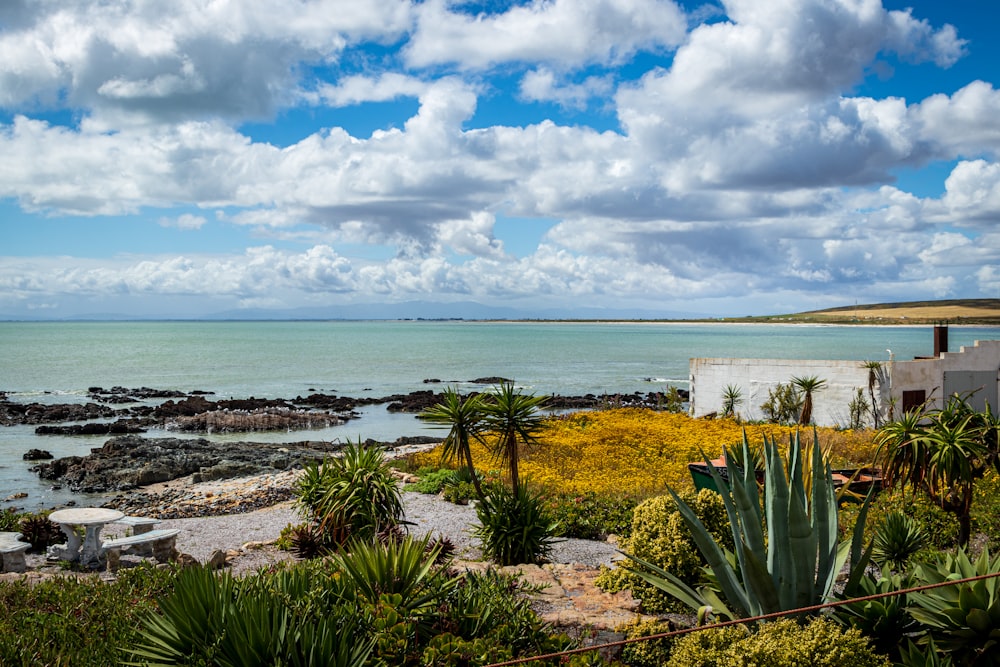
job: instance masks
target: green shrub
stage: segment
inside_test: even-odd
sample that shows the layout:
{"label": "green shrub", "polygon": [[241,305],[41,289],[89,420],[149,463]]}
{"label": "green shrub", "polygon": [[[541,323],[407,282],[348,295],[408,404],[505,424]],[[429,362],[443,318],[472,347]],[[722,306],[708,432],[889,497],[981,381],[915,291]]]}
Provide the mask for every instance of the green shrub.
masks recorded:
{"label": "green shrub", "polygon": [[[910,614],[929,631],[929,635],[940,650],[948,653],[960,665],[1000,665],[1000,578],[990,578],[972,583],[955,584],[909,594]],[[1000,557],[991,559],[988,548],[973,563],[963,549],[959,549],[956,555],[947,554],[939,555],[933,562],[917,564],[912,573],[915,585],[937,584],[950,580],[1000,573]]]}
{"label": "green shrub", "polygon": [[890,667],[888,657],[877,654],[858,630],[841,628],[832,621],[816,617],[803,627],[788,618],[760,625],[754,634],[738,628],[707,629],[678,638],[670,657],[669,667],[844,667]]}
{"label": "green shrub", "polygon": [[19,512],[11,507],[0,511],[0,532],[20,532],[19,527],[21,520],[30,514]]}
{"label": "green shrub", "polygon": [[[852,601],[834,609],[834,619],[843,625],[855,628],[872,641],[874,649],[895,659],[901,658],[900,651],[907,639],[920,632],[921,628],[909,612],[907,593],[865,601]],[[907,575],[894,574],[885,567],[877,577],[865,576],[860,579],[858,587],[843,594],[844,599],[864,597],[906,589],[914,585],[912,578]]]}
{"label": "green shrub", "polygon": [[552,494],[545,497],[546,512],[558,523],[557,536],[564,537],[595,540],[605,538],[609,535],[616,535],[623,539],[631,533],[632,513],[637,503],[635,499],[627,497],[612,497],[591,492],[580,494]]}
{"label": "green shrub", "polygon": [[[664,569],[693,587],[702,581],[704,562],[690,532],[674,502],[669,496],[657,496],[641,503],[634,509],[630,537],[622,543],[621,550]],[[613,592],[629,588],[648,613],[690,612],[685,605],[623,567],[604,569],[595,583],[605,590]],[[731,551],[734,547],[725,508],[720,495],[713,491],[705,489],[698,492],[687,492],[680,497],[690,506],[720,544]]]}
{"label": "green shrub", "polygon": [[415,474],[420,478],[418,482],[406,485],[406,490],[420,493],[431,494],[437,494],[441,492],[449,481],[453,479],[455,475],[455,471],[445,468],[439,469],[427,468],[423,468]]}
{"label": "green shrub", "polygon": [[[958,541],[958,523],[953,516],[935,505],[923,494],[885,490],[873,498],[869,508],[864,537],[866,545],[875,538],[877,527],[883,523],[888,515],[896,511],[910,518],[916,526],[927,538],[924,548],[913,557],[917,560],[931,557],[939,551],[954,548]],[[842,533],[849,532],[856,522],[861,505],[853,503],[846,503],[841,506],[838,517]]]}
{"label": "green shrub", "polygon": [[504,485],[490,489],[476,508],[479,524],[473,531],[480,540],[483,552],[486,557],[501,565],[511,565],[525,563],[536,563],[546,558],[551,550],[557,525],[545,514],[540,495],[531,492],[525,484],[521,484],[516,492]]}
{"label": "green shrub", "polygon": [[95,577],[56,577],[33,582],[23,578],[0,581],[0,666],[70,665],[77,667],[104,667],[118,663],[121,656],[118,647],[130,644],[137,636],[138,619],[154,607],[157,599],[169,593],[173,586],[174,570],[149,566],[120,570],[116,581],[104,582]]}
{"label": "green shrub", "polygon": [[[631,667],[661,667],[668,664],[671,650],[674,642],[669,639],[656,639],[627,644],[623,647],[621,657],[622,661]],[[627,639],[632,639],[664,633],[675,629],[671,622],[652,619],[637,620],[616,629],[620,632],[624,632]]]}
{"label": "green shrub", "polygon": [[340,457],[326,460],[321,464],[308,464],[292,489],[299,505],[313,522],[336,528],[339,532],[346,521],[350,527],[350,535],[360,539],[373,539],[376,534],[399,523],[404,515],[400,490],[385,459],[384,450],[377,446],[348,443]]}

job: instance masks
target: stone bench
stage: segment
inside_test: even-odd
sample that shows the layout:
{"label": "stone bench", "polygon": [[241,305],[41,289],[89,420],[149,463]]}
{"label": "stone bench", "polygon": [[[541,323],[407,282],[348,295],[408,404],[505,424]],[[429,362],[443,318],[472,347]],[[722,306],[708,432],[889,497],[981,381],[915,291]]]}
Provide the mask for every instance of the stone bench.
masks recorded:
{"label": "stone bench", "polygon": [[31,544],[26,542],[18,541],[22,533],[10,532],[0,532],[0,556],[2,556],[2,572],[8,572],[23,573],[26,569],[26,561],[24,552],[31,548]]}
{"label": "stone bench", "polygon": [[[152,531],[155,526],[160,523],[159,519],[144,517],[126,516],[113,523],[131,527],[133,535],[140,535]],[[130,552],[146,556],[152,555],[152,543],[148,543],[136,545]]]}
{"label": "stone bench", "polygon": [[103,542],[102,549],[107,559],[107,566],[110,571],[116,570],[118,566],[122,549],[139,545],[151,545],[153,557],[160,562],[166,562],[174,558],[176,536],[180,533],[180,529],[156,529],[124,537],[110,539]]}

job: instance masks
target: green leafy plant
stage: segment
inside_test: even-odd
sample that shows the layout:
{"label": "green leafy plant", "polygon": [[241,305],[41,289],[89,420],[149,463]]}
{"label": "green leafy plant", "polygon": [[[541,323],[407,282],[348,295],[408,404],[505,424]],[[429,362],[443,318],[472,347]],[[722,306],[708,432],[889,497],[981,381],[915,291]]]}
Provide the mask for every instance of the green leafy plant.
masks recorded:
{"label": "green leafy plant", "polygon": [[602,495],[589,491],[581,494],[547,494],[544,499],[546,512],[558,525],[555,536],[594,540],[603,539],[610,535],[627,538],[631,531],[633,511],[638,502],[633,498]]}
{"label": "green leafy plant", "polygon": [[926,535],[916,521],[901,512],[895,511],[884,516],[876,527],[872,551],[872,559],[877,563],[888,566],[895,570],[903,570],[912,557],[925,548],[927,541]]}
{"label": "green leafy plant", "polygon": [[850,419],[848,428],[855,430],[865,428],[866,417],[870,410],[869,405],[862,388],[857,388],[855,395],[849,403],[848,408]]}
{"label": "green leafy plant", "polygon": [[421,412],[419,416],[423,420],[449,428],[449,432],[443,443],[442,460],[459,460],[469,475],[469,479],[475,487],[477,496],[481,498],[483,494],[479,480],[475,473],[470,444],[472,439],[480,440],[486,416],[482,396],[475,394],[462,398],[454,388],[449,387],[443,394],[441,402]]}
{"label": "green leafy plant", "polygon": [[427,468],[417,472],[420,481],[406,485],[406,490],[426,494],[437,494],[441,492],[450,481],[454,480],[455,476],[455,471],[446,468],[436,469]]}
{"label": "green leafy plant", "polygon": [[743,403],[743,393],[739,386],[730,384],[725,387],[723,391],[722,401],[722,416],[725,418],[738,418],[737,408]]}
{"label": "green leafy plant", "polygon": [[381,530],[402,521],[403,510],[400,490],[384,457],[384,450],[380,447],[348,443],[340,457],[329,459],[321,464],[308,464],[293,489],[299,505],[310,518],[322,526],[341,530],[345,523],[350,526],[350,535],[360,539],[372,539]]}
{"label": "green leafy plant", "polygon": [[801,411],[799,417],[799,424],[804,425],[810,424],[812,420],[813,406],[813,394],[826,386],[827,381],[816,376],[800,376],[792,378],[791,383],[794,387],[800,391],[802,396],[802,402]]}
{"label": "green leafy plant", "polygon": [[498,436],[492,447],[495,459],[508,469],[510,482],[516,496],[519,491],[520,484],[518,466],[521,448],[535,444],[544,419],[541,410],[545,402],[545,397],[525,394],[515,389],[513,383],[505,382],[492,391],[483,404],[484,426]]}
{"label": "green leafy plant", "polygon": [[157,599],[171,592],[175,574],[173,569],[160,569],[148,563],[137,567],[121,569],[114,581],[102,581],[95,577],[53,577],[41,579],[15,578],[0,581],[0,665],[31,667],[42,665],[85,667],[102,667],[117,664],[121,656],[118,648],[135,640],[140,617],[155,607]]}
{"label": "green leafy plant", "polygon": [[[910,594],[910,613],[917,621],[926,626],[938,649],[947,652],[959,665],[992,665],[1000,663],[1000,576],[969,583],[956,584],[922,591]],[[944,553],[932,562],[918,564],[913,571],[914,582],[920,585],[942,583],[951,579],[969,578],[989,574],[1000,574],[1000,557],[991,560],[988,548],[973,562],[963,548],[954,555]]]}
{"label": "green leafy plant", "polygon": [[927,495],[936,505],[955,515],[959,523],[959,544],[968,545],[972,528],[972,506],[976,481],[990,470],[1000,470],[1000,448],[998,442],[1000,423],[989,408],[983,413],[975,412],[961,396],[951,396],[943,408],[925,413],[910,411],[898,420],[885,425],[876,436],[879,446],[877,457],[882,467],[884,482],[887,486],[910,487]]}
{"label": "green leafy plant", "polygon": [[29,542],[32,546],[29,552],[36,553],[44,553],[49,545],[66,543],[66,537],[58,525],[49,520],[46,512],[35,515],[29,515],[21,519],[17,531],[22,533],[24,541]]}
{"label": "green leafy plant", "polygon": [[779,383],[773,388],[768,390],[768,399],[760,407],[767,422],[784,424],[795,422],[798,418],[802,408],[803,398],[792,383],[786,384]]}
{"label": "green leafy plant", "polygon": [[854,627],[871,640],[876,650],[895,659],[900,658],[900,651],[909,637],[913,637],[922,630],[908,610],[908,598],[905,593],[864,601],[848,601],[853,599],[902,590],[913,586],[913,582],[909,575],[892,573],[888,568],[883,568],[878,576],[867,575],[861,578],[857,586],[842,594],[841,599],[848,600],[845,604],[834,609],[834,619],[846,626]]}
{"label": "green leafy plant", "polygon": [[678,639],[670,655],[669,667],[743,667],[751,665],[757,667],[890,667],[888,659],[874,651],[857,630],[842,628],[828,619],[816,618],[804,626],[787,619],[762,624],[751,634],[742,628],[709,629],[686,635]]}
{"label": "green leafy plant", "polygon": [[226,573],[220,575],[203,568],[189,568],[179,572],[173,593],[159,601],[159,613],[146,615],[141,629],[140,639],[131,646],[126,664],[154,667],[170,665],[206,664],[231,666],[304,665],[318,664],[345,667],[361,667],[372,649],[372,642],[359,636],[354,621],[341,615],[329,615],[329,602],[319,603],[306,597],[314,587],[315,571],[303,569],[281,572],[263,582],[257,578],[239,582]]}
{"label": "green leafy plant", "polygon": [[[705,560],[699,551],[691,530],[682,515],[675,500],[669,496],[659,496],[641,502],[633,511],[630,537],[621,543],[621,549],[641,561],[650,563],[666,571],[693,588],[703,583]],[[630,588],[635,599],[641,600],[645,611],[653,613],[686,612],[686,605],[634,572],[638,565],[630,560],[624,560],[614,569],[604,569],[594,583],[611,593]],[[706,527],[715,540],[728,551],[733,550],[732,534],[722,497],[714,491],[704,489],[698,492],[683,492],[680,497]]]}
{"label": "green leafy plant", "polygon": [[525,563],[536,563],[547,557],[552,547],[557,526],[544,511],[542,496],[521,485],[513,489],[503,486],[494,487],[476,507],[479,523],[474,530],[475,535],[480,539],[484,555],[500,565],[511,565]]}
{"label": "green leafy plant", "polygon": [[[676,493],[669,489],[702,555],[708,564],[717,588],[702,587],[697,590],[663,569],[630,555],[642,567],[636,569],[637,574],[697,611],[709,607],[713,612],[733,618],[791,610],[819,603],[829,598],[836,578],[850,556],[852,566],[848,586],[860,578],[868,561],[868,553],[861,553],[865,512],[861,513],[850,541],[838,542],[838,508],[830,466],[825,463],[816,432],[810,454],[803,451],[797,433],[789,440],[787,477],[776,443],[764,437],[765,467],[764,497],[762,505],[754,472],[728,465],[730,493],[722,493],[735,547],[735,558],[730,560],[723,548],[696,514]],[[812,476],[811,493],[806,493],[802,458],[811,455]],[[709,462],[709,469],[719,489],[728,488],[718,472]]]}
{"label": "green leafy plant", "polygon": [[953,663],[949,655],[938,650],[932,638],[928,638],[926,645],[922,647],[908,639],[905,646],[900,648],[900,660],[897,664],[901,667],[951,667]]}

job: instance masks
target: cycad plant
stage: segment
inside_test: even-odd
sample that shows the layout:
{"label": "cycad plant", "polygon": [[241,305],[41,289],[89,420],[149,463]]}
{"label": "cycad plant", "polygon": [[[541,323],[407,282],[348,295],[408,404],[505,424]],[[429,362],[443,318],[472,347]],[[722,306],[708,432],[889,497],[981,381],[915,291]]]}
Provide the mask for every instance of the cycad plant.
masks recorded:
{"label": "cycad plant", "polygon": [[817,376],[803,376],[801,377],[793,377],[791,383],[801,392],[803,397],[801,411],[799,417],[799,424],[804,425],[810,424],[812,420],[813,406],[813,394],[826,386],[826,380],[821,379]]}
{"label": "cycad plant", "polygon": [[516,496],[520,485],[518,466],[521,447],[535,444],[544,420],[541,410],[547,397],[523,393],[519,390],[515,390],[513,383],[505,382],[493,390],[483,405],[484,425],[498,436],[493,452],[500,464],[508,468],[512,488]]}
{"label": "cycad plant", "polygon": [[[817,434],[808,455],[801,447],[798,432],[790,439],[787,476],[775,441],[764,438],[765,473],[763,504],[754,471],[728,464],[729,487],[710,463],[709,468],[718,488],[730,491],[722,493],[735,545],[735,559],[730,559],[692,510],[673,491],[668,488],[708,565],[718,591],[708,586],[695,590],[668,572],[639,560],[648,570],[636,570],[637,574],[701,613],[707,610],[732,618],[792,610],[824,602],[829,598],[836,578],[849,556],[852,564],[849,586],[859,580],[870,555],[862,552],[863,531],[868,502],[864,502],[851,541],[838,542],[838,509],[831,469],[824,461]],[[803,456],[811,456],[812,476],[811,492],[807,492],[803,471]],[[743,458],[748,461],[751,455],[745,440]]]}
{"label": "cycad plant", "polygon": [[894,511],[887,514],[876,527],[872,555],[874,561],[898,571],[904,569],[911,558],[928,544],[928,538],[918,523],[900,511]]}
{"label": "cycad plant", "polygon": [[442,460],[457,460],[464,466],[475,488],[477,496],[482,500],[483,492],[473,462],[470,444],[472,439],[480,440],[483,427],[483,404],[481,395],[470,395],[463,399],[454,388],[450,387],[445,390],[439,403],[423,411],[417,416],[422,420],[450,428],[449,432],[443,443]]}

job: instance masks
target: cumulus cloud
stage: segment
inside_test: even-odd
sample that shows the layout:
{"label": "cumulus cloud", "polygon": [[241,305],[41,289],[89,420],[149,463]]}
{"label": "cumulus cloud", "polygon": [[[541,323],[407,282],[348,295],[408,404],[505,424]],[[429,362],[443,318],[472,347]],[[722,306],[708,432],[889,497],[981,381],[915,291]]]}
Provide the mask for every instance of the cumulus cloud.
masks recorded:
{"label": "cumulus cloud", "polygon": [[[923,99],[853,93],[883,58],[949,67],[965,55],[966,43],[950,25],[935,26],[912,12],[886,11],[877,0],[727,0],[709,23],[666,0],[529,0],[493,13],[471,14],[465,6],[443,0],[345,3],[270,0],[249,4],[193,1],[168,8],[138,3],[9,3],[0,9],[0,108],[0,196],[32,215],[145,217],[172,230],[202,230],[208,218],[189,211],[217,211],[213,230],[235,225],[258,240],[242,254],[202,252],[104,261],[0,258],[0,288],[12,299],[50,305],[58,294],[162,294],[215,296],[253,305],[330,298],[460,297],[484,300],[538,298],[649,302],[665,294],[717,300],[737,293],[890,295],[922,290],[937,295],[987,288],[998,280],[993,225],[1000,216],[1000,95],[990,82],[974,81]],[[327,115],[301,139],[279,147],[240,128],[245,121],[268,117],[283,108]],[[418,100],[417,112],[360,138],[328,118],[405,98]],[[534,252],[513,258],[493,232],[500,215],[544,219],[550,228]],[[955,164],[937,196],[914,193],[895,182],[900,171],[942,162]],[[553,118],[507,119],[503,104],[552,102]],[[619,126],[612,131],[589,128],[583,113],[596,103],[613,106]],[[39,109],[72,110],[72,122],[37,113]],[[659,63],[637,75],[640,52]]]}
{"label": "cumulus cloud", "polygon": [[534,0],[524,5],[515,5],[503,13],[472,15],[455,11],[443,0],[430,0],[421,4],[417,10],[417,27],[405,49],[409,64],[418,68],[447,63],[465,69],[486,68],[509,62],[542,62],[564,67],[576,67],[590,63],[618,63],[641,49],[673,48],[684,39],[686,21],[680,8],[670,0]]}

